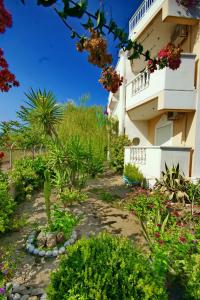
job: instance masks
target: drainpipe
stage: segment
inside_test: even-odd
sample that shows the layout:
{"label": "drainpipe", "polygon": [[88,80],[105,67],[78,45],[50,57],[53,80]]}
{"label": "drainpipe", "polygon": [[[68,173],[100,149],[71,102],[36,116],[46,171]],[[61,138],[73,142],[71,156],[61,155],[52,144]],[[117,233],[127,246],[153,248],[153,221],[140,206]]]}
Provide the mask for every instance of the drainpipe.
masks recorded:
{"label": "drainpipe", "polygon": [[125,124],[126,106],[126,67],[127,53],[122,50],[119,51],[120,62],[121,60],[120,74],[124,79],[122,84],[120,88],[120,95],[119,102],[121,105],[121,120],[119,120],[119,134],[121,135],[125,134]]}

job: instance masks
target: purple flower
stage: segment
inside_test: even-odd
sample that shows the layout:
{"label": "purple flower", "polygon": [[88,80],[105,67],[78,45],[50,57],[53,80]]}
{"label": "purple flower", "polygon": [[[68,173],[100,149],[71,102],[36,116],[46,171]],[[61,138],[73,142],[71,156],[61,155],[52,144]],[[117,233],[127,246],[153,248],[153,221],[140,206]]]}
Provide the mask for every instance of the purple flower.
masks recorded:
{"label": "purple flower", "polygon": [[5,288],[0,288],[0,294],[4,294],[5,292]]}

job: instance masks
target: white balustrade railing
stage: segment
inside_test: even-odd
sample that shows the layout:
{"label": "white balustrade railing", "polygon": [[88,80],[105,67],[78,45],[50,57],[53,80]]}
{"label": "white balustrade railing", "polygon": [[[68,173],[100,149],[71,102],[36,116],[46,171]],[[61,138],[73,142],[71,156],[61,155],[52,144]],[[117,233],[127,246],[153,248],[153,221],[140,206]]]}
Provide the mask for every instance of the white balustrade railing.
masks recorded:
{"label": "white balustrade railing", "polygon": [[151,6],[156,0],[144,0],[140,6],[132,17],[129,22],[129,33],[130,33],[143,17]]}
{"label": "white balustrade railing", "polygon": [[133,96],[139,92],[143,90],[149,86],[150,79],[150,75],[149,71],[145,70],[145,71],[139,74],[135,77],[131,83],[132,83],[132,96]]}
{"label": "white balustrade railing", "polygon": [[136,148],[138,147],[131,147],[130,150],[130,163],[134,163],[144,165],[146,164],[146,148],[140,147]]}

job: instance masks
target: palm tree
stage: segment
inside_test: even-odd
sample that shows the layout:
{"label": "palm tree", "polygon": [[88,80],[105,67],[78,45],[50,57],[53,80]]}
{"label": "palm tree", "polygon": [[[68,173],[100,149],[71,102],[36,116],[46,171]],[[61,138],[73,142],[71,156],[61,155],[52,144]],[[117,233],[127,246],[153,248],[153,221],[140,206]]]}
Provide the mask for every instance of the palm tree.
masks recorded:
{"label": "palm tree", "polygon": [[44,134],[52,137],[53,135],[57,136],[56,129],[56,125],[61,121],[63,114],[63,107],[57,103],[54,96],[52,92],[44,90],[44,91],[39,90],[35,92],[32,88],[29,93],[25,94],[29,101],[25,101],[26,107],[21,105],[21,110],[17,114],[23,121],[32,125],[37,124],[44,132]]}

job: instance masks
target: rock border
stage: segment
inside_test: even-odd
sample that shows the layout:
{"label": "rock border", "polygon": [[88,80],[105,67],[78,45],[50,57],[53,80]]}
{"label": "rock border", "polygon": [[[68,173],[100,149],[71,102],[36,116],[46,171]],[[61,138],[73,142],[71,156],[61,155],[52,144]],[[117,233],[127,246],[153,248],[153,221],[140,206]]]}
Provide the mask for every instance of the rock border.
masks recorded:
{"label": "rock border", "polygon": [[57,257],[58,255],[66,253],[66,247],[72,244],[76,241],[77,237],[77,235],[76,231],[73,231],[71,236],[69,240],[68,240],[59,248],[56,247],[52,250],[41,250],[34,246],[34,243],[33,243],[36,237],[37,233],[37,231],[35,231],[30,234],[29,234],[28,238],[26,242],[26,250],[31,254],[36,255],[42,257]]}
{"label": "rock border", "polygon": [[32,287],[18,284],[19,283],[14,283],[10,282],[6,284],[6,289],[8,289],[10,290],[8,296],[7,294],[7,299],[10,300],[24,300],[35,299],[46,300],[47,298],[47,296],[45,290],[41,288]]}

